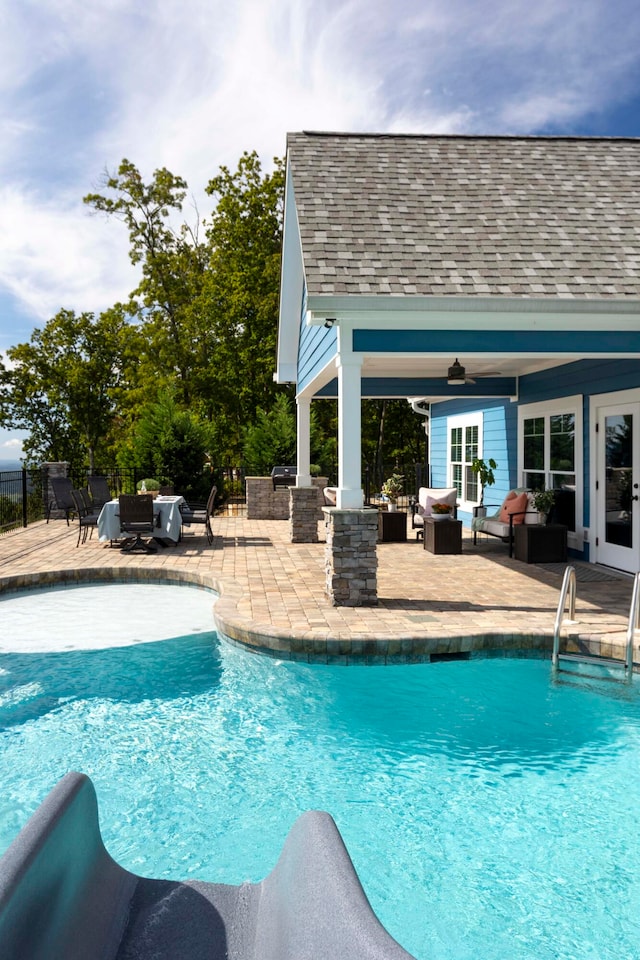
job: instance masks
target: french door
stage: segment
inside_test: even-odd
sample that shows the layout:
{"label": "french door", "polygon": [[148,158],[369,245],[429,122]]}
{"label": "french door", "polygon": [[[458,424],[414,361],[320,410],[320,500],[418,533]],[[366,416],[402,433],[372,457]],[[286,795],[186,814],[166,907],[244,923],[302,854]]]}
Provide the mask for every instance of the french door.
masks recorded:
{"label": "french door", "polygon": [[596,413],[597,432],[596,437],[597,450],[596,489],[596,558],[597,562],[631,572],[638,571],[640,564],[640,442],[640,401],[599,406]]}

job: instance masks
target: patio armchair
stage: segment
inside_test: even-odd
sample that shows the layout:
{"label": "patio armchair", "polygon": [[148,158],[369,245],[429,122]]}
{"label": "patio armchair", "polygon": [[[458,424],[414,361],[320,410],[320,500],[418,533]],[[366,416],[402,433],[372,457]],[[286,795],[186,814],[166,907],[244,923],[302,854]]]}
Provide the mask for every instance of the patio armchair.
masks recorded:
{"label": "patio armchair", "polygon": [[211,517],[213,516],[215,508],[215,500],[217,493],[217,486],[213,484],[206,504],[201,504],[193,503],[189,504],[185,503],[181,505],[181,510],[183,525],[200,524],[204,525],[209,545],[213,542],[214,537],[211,525]]}
{"label": "patio armchair", "polygon": [[418,499],[411,502],[412,528],[416,530],[416,540],[424,536],[424,518],[432,515],[432,506],[437,503],[450,505],[452,518],[457,519],[457,488],[433,488],[419,487]]}
{"label": "patio armchair", "polygon": [[539,520],[538,512],[533,503],[533,494],[529,491],[515,488],[508,493],[501,505],[485,505],[474,507],[472,523],[473,543],[477,545],[477,534],[482,533],[499,538],[509,545],[509,558],[513,557],[514,535],[514,527],[521,523],[530,524],[537,524]]}
{"label": "patio armchair", "polygon": [[74,509],[77,514],[79,523],[78,536],[76,547],[80,545],[81,537],[83,543],[86,542],[88,531],[91,537],[93,533],[93,529],[97,527],[99,512],[92,508],[91,501],[88,492],[86,489],[71,489],[71,495],[74,505]]}
{"label": "patio armchair", "polygon": [[76,510],[75,504],[72,494],[73,485],[71,479],[66,477],[53,477],[50,482],[53,498],[48,503],[46,521],[48,524],[52,509],[56,509],[64,512],[65,517],[68,527],[70,517]]}
{"label": "patio armchair", "polygon": [[119,520],[121,533],[126,538],[122,550],[126,552],[133,552],[154,553],[157,549],[156,545],[142,538],[145,534],[149,537],[153,537],[157,526],[153,505],[154,497],[150,494],[134,495],[119,495]]}
{"label": "patio armchair", "polygon": [[93,508],[100,510],[105,503],[110,501],[112,497],[106,477],[102,476],[90,476],[88,479],[88,489],[92,499]]}

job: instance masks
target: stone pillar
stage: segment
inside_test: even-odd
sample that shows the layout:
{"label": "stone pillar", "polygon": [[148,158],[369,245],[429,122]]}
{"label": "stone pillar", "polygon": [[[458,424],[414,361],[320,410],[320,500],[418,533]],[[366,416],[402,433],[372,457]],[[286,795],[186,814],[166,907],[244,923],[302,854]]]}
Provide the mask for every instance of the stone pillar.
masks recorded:
{"label": "stone pillar", "polygon": [[376,549],[378,526],[378,511],[369,508],[343,509],[325,507],[326,536],[325,563],[327,594],[333,606],[377,606],[377,556]]}
{"label": "stone pillar", "polygon": [[315,485],[308,487],[291,487],[289,491],[290,495],[289,515],[290,533],[290,542],[295,543],[318,543],[318,489]]}
{"label": "stone pillar", "polygon": [[[69,462],[45,462],[41,464],[42,480],[42,492],[44,512],[46,518],[49,505],[55,499],[50,481],[54,478],[64,477],[65,479],[68,475],[69,467]],[[65,519],[65,513],[64,511],[53,508],[50,515],[53,519]]]}

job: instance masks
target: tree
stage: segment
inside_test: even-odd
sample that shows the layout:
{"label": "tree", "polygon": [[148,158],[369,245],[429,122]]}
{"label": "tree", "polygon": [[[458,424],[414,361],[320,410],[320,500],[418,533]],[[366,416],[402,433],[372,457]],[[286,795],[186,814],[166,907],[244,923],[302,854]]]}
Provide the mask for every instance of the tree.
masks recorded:
{"label": "tree", "polygon": [[148,476],[166,482],[170,481],[183,495],[200,499],[208,494],[212,481],[211,427],[192,412],[182,409],[168,391],[163,391],[157,401],[146,406],[132,429],[128,442],[122,444],[118,457],[120,467],[134,467]]}
{"label": "tree", "polygon": [[226,443],[229,458],[237,457],[241,449],[244,429],[254,418],[258,409],[269,410],[281,388],[273,383],[278,321],[284,175],[283,164],[277,160],[272,174],[263,174],[258,155],[254,152],[243,154],[236,171],[232,173],[226,167],[208,184],[207,193],[216,199],[215,209],[205,229],[210,253],[199,311],[208,323],[207,354],[199,365],[202,381],[198,388],[208,414],[217,423],[221,443]]}
{"label": "tree", "polygon": [[29,460],[67,460],[74,466],[82,466],[87,457],[90,469],[94,470],[97,453],[105,447],[115,412],[115,400],[123,373],[124,344],[127,334],[127,325],[121,310],[114,308],[96,317],[88,312],[77,315],[72,310],[62,310],[41,329],[35,329],[29,343],[16,345],[6,352],[10,363],[0,371],[0,420],[6,428],[28,430],[31,434],[24,446]]}
{"label": "tree", "polygon": [[95,210],[122,221],[129,232],[131,262],[141,267],[142,279],[132,294],[128,309],[132,316],[137,316],[144,333],[140,362],[144,379],[162,387],[178,385],[179,401],[187,405],[191,402],[194,365],[200,352],[193,349],[199,334],[193,323],[193,305],[200,295],[208,251],[198,240],[198,225],[194,229],[184,222],[175,230],[170,224],[170,215],[181,212],[187,189],[186,181],[164,168],[156,170],[150,183],[146,184],[137,168],[128,159],[122,159],[116,174],[106,174],[103,186],[113,197],[97,193],[86,195],[83,201]]}

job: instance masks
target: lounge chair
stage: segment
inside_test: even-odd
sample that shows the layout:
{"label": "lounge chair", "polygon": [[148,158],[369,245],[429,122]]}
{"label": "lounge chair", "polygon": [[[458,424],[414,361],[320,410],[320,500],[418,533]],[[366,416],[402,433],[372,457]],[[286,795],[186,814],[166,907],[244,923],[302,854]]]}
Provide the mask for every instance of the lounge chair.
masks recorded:
{"label": "lounge chair", "polygon": [[46,521],[48,524],[52,509],[56,509],[64,512],[65,518],[68,526],[71,514],[75,512],[75,504],[72,495],[73,484],[71,479],[66,477],[54,477],[50,482],[53,495],[53,499],[48,502]]}
{"label": "lounge chair", "polygon": [[424,536],[424,518],[432,515],[432,506],[436,503],[448,504],[451,508],[452,518],[457,519],[457,488],[432,488],[420,487],[417,501],[412,502],[411,506],[412,514],[412,529],[416,529],[416,540]]}
{"label": "lounge chair", "polygon": [[157,548],[155,544],[143,539],[144,533],[152,538],[156,530],[156,523],[153,507],[153,497],[150,493],[140,495],[119,495],[119,514],[120,530],[126,541],[122,548],[126,552],[140,552],[149,553],[156,552]]}

